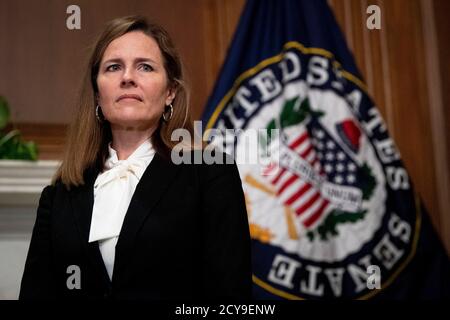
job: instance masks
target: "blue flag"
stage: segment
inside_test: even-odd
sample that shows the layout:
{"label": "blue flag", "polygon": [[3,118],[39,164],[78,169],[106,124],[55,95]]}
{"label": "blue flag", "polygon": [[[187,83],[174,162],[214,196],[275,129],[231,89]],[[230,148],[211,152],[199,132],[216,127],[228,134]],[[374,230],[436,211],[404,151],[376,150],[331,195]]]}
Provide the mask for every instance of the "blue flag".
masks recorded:
{"label": "blue flag", "polygon": [[[252,244],[253,294],[256,299],[379,299],[434,298],[450,296],[450,266],[449,259],[429,220],[428,216],[413,188],[394,142],[389,135],[384,122],[369,95],[349,49],[330,9],[325,0],[248,0],[244,9],[224,64],[203,116],[204,130],[215,129],[204,136],[238,158],[249,149],[256,150],[258,161],[252,162],[246,158],[238,163],[246,199]],[[224,134],[234,128],[232,143]],[[255,144],[247,141],[253,131],[257,139]]]}

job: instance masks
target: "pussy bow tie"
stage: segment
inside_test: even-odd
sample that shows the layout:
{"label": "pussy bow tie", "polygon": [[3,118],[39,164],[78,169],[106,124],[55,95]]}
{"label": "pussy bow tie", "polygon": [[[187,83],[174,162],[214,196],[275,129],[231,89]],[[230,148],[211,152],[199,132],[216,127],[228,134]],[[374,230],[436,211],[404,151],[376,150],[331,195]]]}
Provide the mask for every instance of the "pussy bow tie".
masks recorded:
{"label": "pussy bow tie", "polygon": [[106,171],[102,172],[97,178],[94,185],[95,191],[95,197],[89,238],[89,242],[111,238],[119,235],[125,215],[132,197],[135,189],[138,183],[154,154],[154,150],[150,146],[142,145],[139,149],[126,160],[118,160],[115,153],[106,161],[105,166]]}
{"label": "pussy bow tie", "polygon": [[139,159],[133,159],[121,160],[115,161],[111,159],[106,162],[105,166],[108,170],[102,173],[101,173],[95,183],[94,188],[100,188],[108,184],[117,180],[128,180],[132,177],[129,175],[133,175],[139,180],[143,173],[146,167],[146,163],[145,160],[137,158]]}

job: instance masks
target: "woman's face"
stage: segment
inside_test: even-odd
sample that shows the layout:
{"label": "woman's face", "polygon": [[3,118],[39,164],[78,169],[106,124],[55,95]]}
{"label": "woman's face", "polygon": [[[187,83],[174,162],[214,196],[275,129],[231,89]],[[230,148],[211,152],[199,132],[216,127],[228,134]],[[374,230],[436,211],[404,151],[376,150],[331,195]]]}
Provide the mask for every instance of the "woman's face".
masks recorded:
{"label": "woman's face", "polygon": [[170,90],[161,52],[155,40],[139,31],[127,33],[111,42],[106,49],[102,58],[97,78],[98,94],[97,99],[105,118],[111,123],[112,127],[147,129],[155,125],[161,117],[165,106],[171,103],[175,94]]}

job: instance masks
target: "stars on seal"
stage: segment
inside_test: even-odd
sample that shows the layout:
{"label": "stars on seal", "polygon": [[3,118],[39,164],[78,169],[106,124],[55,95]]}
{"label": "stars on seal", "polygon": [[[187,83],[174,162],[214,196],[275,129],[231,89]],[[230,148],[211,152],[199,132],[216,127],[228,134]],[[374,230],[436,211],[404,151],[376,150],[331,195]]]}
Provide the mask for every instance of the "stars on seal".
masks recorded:
{"label": "stars on seal", "polygon": [[334,178],[334,182],[336,182],[338,184],[342,184],[344,182],[344,178],[340,175],[336,175]]}
{"label": "stars on seal", "polygon": [[314,126],[310,132],[312,132],[311,138],[312,144],[316,151],[317,158],[320,162],[323,172],[327,177],[327,181],[341,185],[354,186],[357,182],[357,165],[353,160],[341,147],[338,142],[334,140],[332,136],[319,124],[315,123]]}

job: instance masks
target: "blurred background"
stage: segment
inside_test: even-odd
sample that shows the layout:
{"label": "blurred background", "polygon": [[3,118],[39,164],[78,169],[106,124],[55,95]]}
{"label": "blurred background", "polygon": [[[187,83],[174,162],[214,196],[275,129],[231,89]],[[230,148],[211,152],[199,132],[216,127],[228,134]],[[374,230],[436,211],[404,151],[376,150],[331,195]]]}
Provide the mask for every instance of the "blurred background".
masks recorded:
{"label": "blurred background", "polygon": [[[40,0],[1,0],[0,5],[0,95],[7,100],[11,114],[9,123],[5,130],[19,129],[25,141],[34,140],[39,151],[37,162],[30,165],[8,160],[0,160],[0,299],[16,299],[35,216],[37,203],[41,190],[49,181],[61,157],[66,127],[72,116],[77,94],[85,68],[90,44],[106,22],[116,17],[132,14],[142,14],[164,26],[172,36],[182,56],[192,91],[192,110],[194,120],[200,118],[223,61],[246,0],[156,0],[138,1],[100,0],[90,1]],[[447,38],[450,33],[450,0],[328,0],[330,4],[356,60],[370,93],[382,114],[396,143],[416,189],[423,199],[436,230],[450,253],[450,174],[450,109],[450,43]],[[380,6],[382,14],[382,30],[368,30],[365,26],[367,16],[366,9],[371,3]],[[81,30],[70,30],[66,27],[67,7],[74,4],[81,8]]]}

